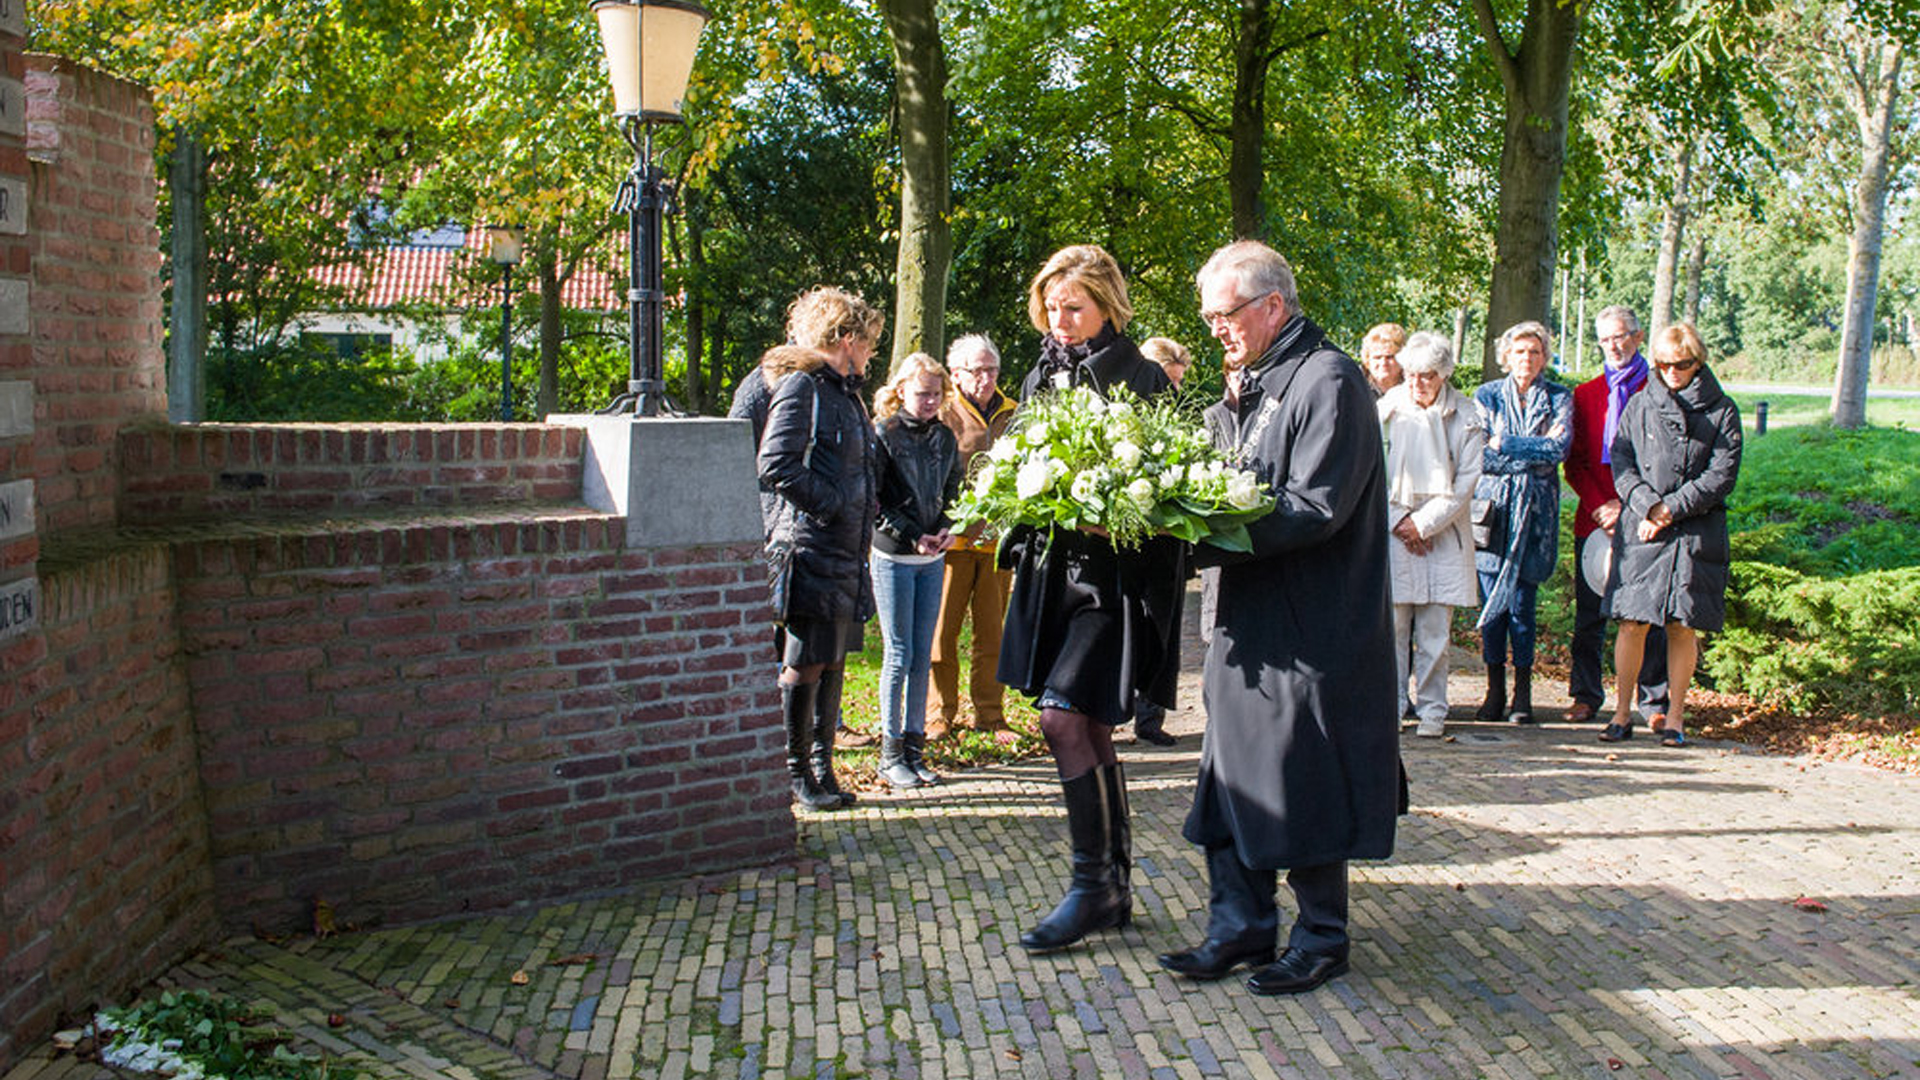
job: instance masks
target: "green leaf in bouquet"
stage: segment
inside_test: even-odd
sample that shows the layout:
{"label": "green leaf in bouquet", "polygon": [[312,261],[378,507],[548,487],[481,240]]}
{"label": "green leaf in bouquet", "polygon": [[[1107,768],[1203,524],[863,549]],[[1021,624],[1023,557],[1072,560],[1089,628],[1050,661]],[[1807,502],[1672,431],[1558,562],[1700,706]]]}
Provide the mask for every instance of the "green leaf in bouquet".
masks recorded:
{"label": "green leaf in bouquet", "polygon": [[1226,551],[1246,553],[1251,551],[1251,538],[1245,523],[1236,522],[1222,528],[1218,526],[1204,536],[1204,542]]}

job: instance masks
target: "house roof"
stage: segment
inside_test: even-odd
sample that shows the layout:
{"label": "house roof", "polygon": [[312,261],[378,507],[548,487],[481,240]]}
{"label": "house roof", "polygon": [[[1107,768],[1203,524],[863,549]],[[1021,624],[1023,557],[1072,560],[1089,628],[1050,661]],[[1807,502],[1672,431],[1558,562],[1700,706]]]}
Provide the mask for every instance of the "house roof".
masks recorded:
{"label": "house roof", "polygon": [[[485,231],[453,225],[414,234],[405,241],[380,249],[365,268],[346,261],[314,270],[314,276],[321,284],[345,290],[349,307],[376,311],[405,304],[435,304],[456,307],[482,306],[498,299],[497,284],[479,291],[455,272],[461,267],[487,263]],[[578,311],[615,311],[625,309],[624,281],[591,265],[584,265],[561,287],[562,306]],[[517,288],[533,287],[534,283],[524,269],[515,273]],[[615,231],[615,255],[624,253],[625,231]]]}

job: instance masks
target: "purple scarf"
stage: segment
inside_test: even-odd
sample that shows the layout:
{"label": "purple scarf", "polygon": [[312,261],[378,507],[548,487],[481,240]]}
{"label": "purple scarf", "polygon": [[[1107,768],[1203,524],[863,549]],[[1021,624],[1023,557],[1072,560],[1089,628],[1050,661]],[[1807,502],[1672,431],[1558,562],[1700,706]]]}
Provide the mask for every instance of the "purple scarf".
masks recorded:
{"label": "purple scarf", "polygon": [[1644,385],[1648,372],[1648,365],[1643,355],[1637,350],[1627,363],[1620,368],[1604,367],[1604,373],[1607,380],[1608,396],[1600,458],[1602,464],[1611,464],[1611,445],[1615,438],[1620,417],[1628,398]]}

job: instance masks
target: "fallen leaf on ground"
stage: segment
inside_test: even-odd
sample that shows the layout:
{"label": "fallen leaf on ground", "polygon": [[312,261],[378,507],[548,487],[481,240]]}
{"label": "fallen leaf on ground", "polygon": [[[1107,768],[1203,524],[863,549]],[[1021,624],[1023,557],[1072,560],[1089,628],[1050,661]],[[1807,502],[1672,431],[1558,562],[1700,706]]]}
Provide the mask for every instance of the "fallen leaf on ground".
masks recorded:
{"label": "fallen leaf on ground", "polygon": [[1625,1063],[1621,1060],[1610,1056],[1607,1060],[1607,1067],[1614,1072],[1624,1068]]}
{"label": "fallen leaf on ground", "polygon": [[518,970],[510,977],[510,982],[515,985],[527,985],[530,981],[530,977],[525,970]]}
{"label": "fallen leaf on ground", "polygon": [[1813,913],[1823,913],[1828,911],[1828,906],[1823,901],[1804,896],[1795,899],[1792,903],[1797,910]]}
{"label": "fallen leaf on ground", "polygon": [[443,1001],[443,1006],[449,1008],[459,1008],[461,1003],[459,998],[450,998]]}
{"label": "fallen leaf on ground", "polygon": [[570,966],[588,964],[594,962],[599,958],[598,954],[590,952],[583,952],[554,958],[547,961],[547,966]]}
{"label": "fallen leaf on ground", "polygon": [[327,1017],[327,1023],[329,1027],[338,1028],[345,1026],[347,1021],[343,1014],[336,1013],[330,1013]]}
{"label": "fallen leaf on ground", "polygon": [[1020,1050],[1016,1048],[1010,1048],[1004,1053],[1008,1059],[1016,1061],[1022,1060],[1022,1055]]}

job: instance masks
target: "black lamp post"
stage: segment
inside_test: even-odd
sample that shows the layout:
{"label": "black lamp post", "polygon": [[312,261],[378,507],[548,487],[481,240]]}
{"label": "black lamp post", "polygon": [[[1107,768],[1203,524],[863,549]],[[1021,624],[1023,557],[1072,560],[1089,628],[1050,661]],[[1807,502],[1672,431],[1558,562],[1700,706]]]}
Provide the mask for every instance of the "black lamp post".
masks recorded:
{"label": "black lamp post", "polygon": [[598,20],[615,99],[615,114],[635,155],[633,167],[619,189],[614,208],[629,214],[629,314],[630,370],[627,390],[602,412],[611,414],[631,411],[640,416],[658,416],[665,401],[662,330],[664,299],[661,262],[662,220],[666,195],[663,174],[652,164],[651,137],[655,124],[677,122],[699,39],[710,14],[691,0],[591,0],[591,8]]}
{"label": "black lamp post", "polygon": [[501,334],[501,422],[512,422],[511,341],[511,298],[512,268],[522,261],[524,230],[517,226],[487,226],[489,258],[502,267]]}

